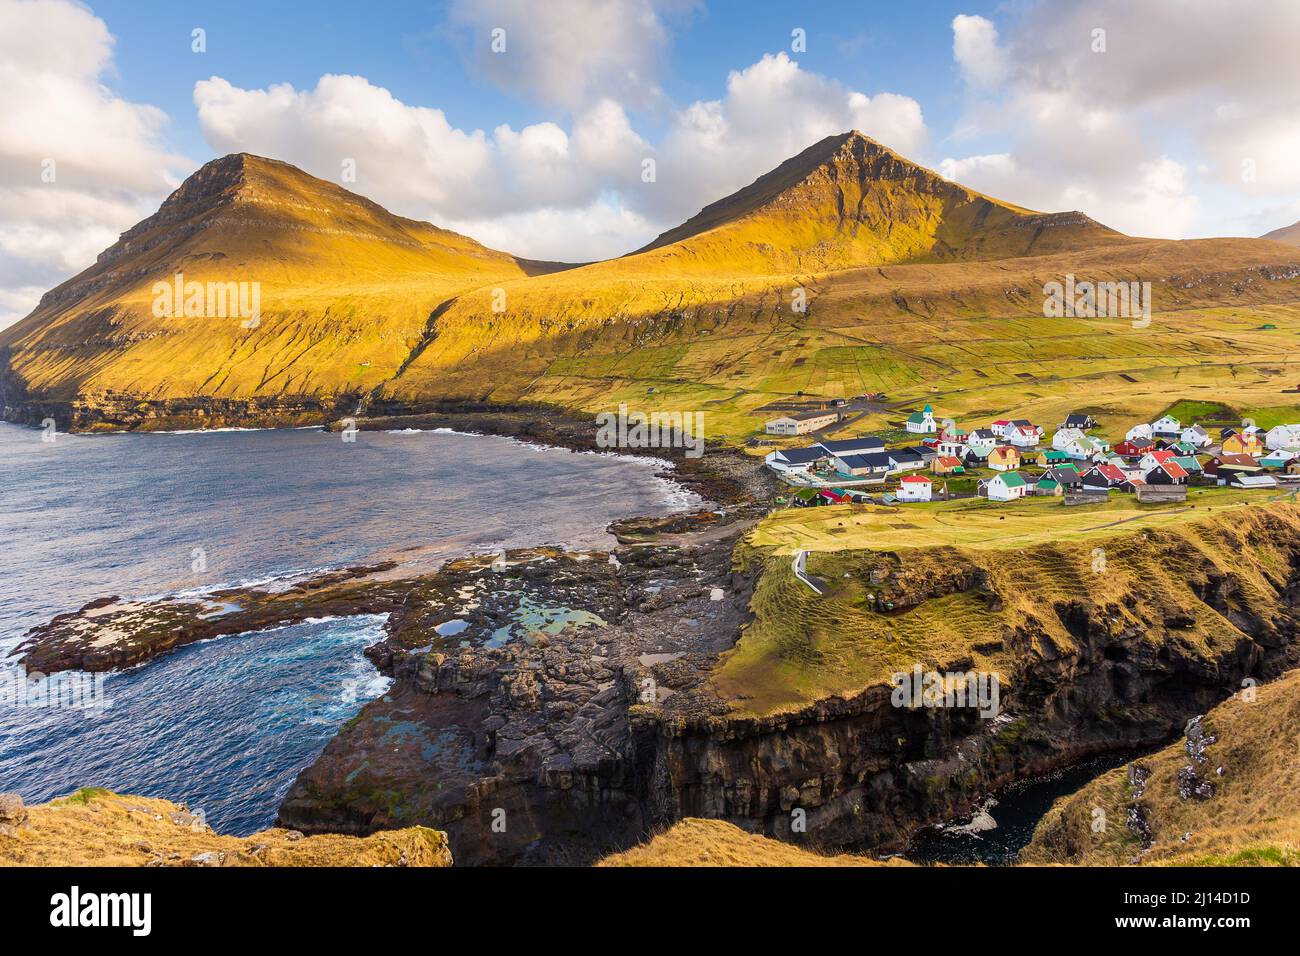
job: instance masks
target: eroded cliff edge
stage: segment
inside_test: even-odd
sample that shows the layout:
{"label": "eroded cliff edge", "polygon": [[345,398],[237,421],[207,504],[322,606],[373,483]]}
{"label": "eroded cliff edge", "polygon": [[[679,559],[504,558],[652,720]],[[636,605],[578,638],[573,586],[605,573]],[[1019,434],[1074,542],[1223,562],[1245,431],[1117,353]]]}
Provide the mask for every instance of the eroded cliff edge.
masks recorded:
{"label": "eroded cliff edge", "polygon": [[[1130,751],[1163,743],[1250,678],[1267,681],[1297,663],[1296,609],[1300,599],[1300,507],[1280,502],[1210,511],[1169,528],[1106,536],[1104,572],[1096,571],[1098,539],[1004,550],[920,549],[827,552],[809,563],[833,588],[820,597],[793,578],[788,558],[721,539],[692,546],[620,548],[608,585],[621,595],[622,608],[599,625],[439,651],[405,641],[375,649],[375,658],[397,678],[390,693],[366,706],[300,777],[280,809],[283,824],[311,832],[361,833],[418,823],[446,830],[459,863],[586,862],[687,816],[719,818],[752,831],[823,847],[899,849],[916,827],[963,813],[983,792],[1094,754]],[[999,713],[987,720],[970,708],[904,708],[892,703],[888,675],[916,664],[945,671],[997,671],[1002,679]]]}

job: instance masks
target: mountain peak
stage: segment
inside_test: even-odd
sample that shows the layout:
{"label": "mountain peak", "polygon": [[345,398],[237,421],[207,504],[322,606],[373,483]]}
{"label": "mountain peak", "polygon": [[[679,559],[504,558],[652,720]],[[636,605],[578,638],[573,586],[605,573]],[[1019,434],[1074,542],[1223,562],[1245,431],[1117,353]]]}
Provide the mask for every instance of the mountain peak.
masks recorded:
{"label": "mountain peak", "polygon": [[703,208],[698,214],[632,254],[656,253],[690,262],[773,274],[840,269],[895,262],[1004,257],[1037,254],[1122,237],[1080,213],[1042,214],[982,195],[915,163],[856,129],[821,139],[740,190]]}

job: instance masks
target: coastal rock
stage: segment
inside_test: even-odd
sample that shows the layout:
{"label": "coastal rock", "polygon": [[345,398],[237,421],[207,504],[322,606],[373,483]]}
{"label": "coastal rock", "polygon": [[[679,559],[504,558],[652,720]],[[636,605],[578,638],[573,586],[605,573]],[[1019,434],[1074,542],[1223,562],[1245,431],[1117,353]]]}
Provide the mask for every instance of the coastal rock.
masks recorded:
{"label": "coastal rock", "polygon": [[0,836],[13,836],[18,829],[26,824],[29,814],[20,795],[12,793],[2,793],[0,797]]}

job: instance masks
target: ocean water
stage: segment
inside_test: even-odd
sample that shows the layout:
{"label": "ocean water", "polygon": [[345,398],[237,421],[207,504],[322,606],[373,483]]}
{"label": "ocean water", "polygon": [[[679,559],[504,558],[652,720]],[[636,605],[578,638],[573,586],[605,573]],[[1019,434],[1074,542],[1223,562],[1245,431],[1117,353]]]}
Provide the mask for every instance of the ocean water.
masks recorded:
{"label": "ocean water", "polygon": [[970,819],[923,830],[913,839],[905,854],[908,859],[918,863],[960,865],[1014,865],[1019,853],[1032,839],[1035,828],[1057,799],[1074,793],[1101,775],[1132,759],[1135,754],[1097,756],[1045,775],[1011,784],[995,797],[988,798]]}
{"label": "ocean water", "polygon": [[[353,444],[319,430],[70,436],[43,443],[40,431],[0,423],[0,659],[8,655],[27,629],[102,596],[144,597],[209,591],[233,584],[290,580],[312,571],[394,556],[424,568],[461,554],[542,544],[597,548],[613,543],[603,529],[618,517],[667,513],[701,503],[661,477],[656,462],[535,447],[511,440],[443,432],[361,432]],[[268,825],[291,782],[349,717],[387,686],[361,654],[381,633],[382,617],[362,616],[318,621],[194,644],[103,680],[92,707],[43,707],[15,698],[13,666],[0,667],[11,693],[0,699],[0,792],[17,792],[34,803],[90,785],[190,802],[216,827],[244,834]]]}

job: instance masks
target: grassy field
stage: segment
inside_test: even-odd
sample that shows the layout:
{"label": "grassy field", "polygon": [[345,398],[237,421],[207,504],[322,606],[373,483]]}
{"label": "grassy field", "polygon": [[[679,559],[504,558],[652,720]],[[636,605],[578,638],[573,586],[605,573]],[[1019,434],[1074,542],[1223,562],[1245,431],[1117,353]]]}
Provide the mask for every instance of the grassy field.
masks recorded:
{"label": "grassy field", "polygon": [[[734,648],[722,657],[713,674],[714,688],[740,713],[762,715],[795,710],[828,696],[849,697],[915,666],[996,672],[1010,685],[1016,680],[1017,659],[1005,637],[1020,629],[1026,641],[1048,640],[1055,648],[1070,648],[1075,640],[1057,609],[1079,601],[1104,608],[1109,621],[1130,626],[1147,641],[1176,640],[1190,653],[1212,656],[1228,652],[1244,636],[1234,623],[1201,600],[1196,589],[1212,574],[1237,577],[1240,597],[1264,620],[1287,613],[1277,591],[1289,568],[1277,542],[1300,534],[1300,505],[1268,501],[1266,497],[1208,488],[1191,509],[1174,505],[1138,511],[1130,499],[1067,509],[1051,498],[1007,507],[968,502],[892,510],[873,507],[858,513],[859,527],[847,527],[856,514],[847,507],[791,510],[773,516],[757,527],[737,555],[742,564],[762,571],[751,604],[753,619]],[[829,593],[819,596],[792,574],[790,552],[809,547],[808,571],[828,583]],[[1152,625],[1171,607],[1187,611],[1191,622],[1171,633]]]}
{"label": "grassy field", "polygon": [[827,552],[851,549],[889,550],[945,546],[984,550],[1003,550],[1040,544],[1079,541],[1102,536],[1170,526],[1225,508],[1290,497],[1290,493],[1252,491],[1209,487],[1189,489],[1187,504],[1141,505],[1133,495],[1112,494],[1097,504],[1066,507],[1058,497],[1035,497],[1012,503],[999,503],[980,498],[885,507],[878,505],[843,505],[781,510],[768,515],[750,534],[750,544],[786,555],[802,550]]}

